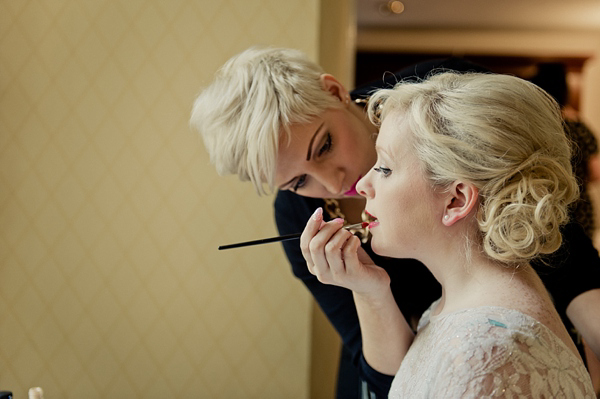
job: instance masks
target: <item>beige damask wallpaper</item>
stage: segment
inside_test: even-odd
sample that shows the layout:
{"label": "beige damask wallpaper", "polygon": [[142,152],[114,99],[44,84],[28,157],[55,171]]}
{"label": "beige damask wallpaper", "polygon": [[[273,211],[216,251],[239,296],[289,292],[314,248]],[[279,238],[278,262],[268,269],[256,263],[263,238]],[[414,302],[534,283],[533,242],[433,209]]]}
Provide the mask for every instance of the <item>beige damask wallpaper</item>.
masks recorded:
{"label": "beige damask wallpaper", "polygon": [[308,398],[310,300],[304,288],[292,277],[279,245],[218,252],[219,244],[275,234],[270,198],[258,198],[250,185],[216,175],[198,138],[188,128],[187,121],[194,95],[226,59],[254,43],[297,47],[317,58],[319,0],[0,0],[0,390],[12,390],[15,398],[25,398],[29,387],[42,386],[46,398]]}

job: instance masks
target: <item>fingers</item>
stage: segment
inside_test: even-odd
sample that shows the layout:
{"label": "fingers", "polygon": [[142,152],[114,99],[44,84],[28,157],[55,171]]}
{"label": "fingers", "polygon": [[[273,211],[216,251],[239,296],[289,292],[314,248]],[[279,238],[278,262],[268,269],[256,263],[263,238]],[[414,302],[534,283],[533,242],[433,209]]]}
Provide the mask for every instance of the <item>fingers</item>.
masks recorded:
{"label": "fingers", "polygon": [[309,250],[312,261],[313,262],[314,272],[317,276],[327,274],[330,266],[328,262],[326,252],[332,250],[332,239],[335,235],[343,226],[343,220],[339,219],[335,219],[324,225],[319,231],[311,240],[309,244]]}
{"label": "fingers", "polygon": [[[356,263],[358,262],[356,251],[357,247],[360,246],[360,240],[354,240],[352,234],[346,230],[342,228],[344,220],[340,219],[336,219],[328,223],[323,222],[322,210],[318,208],[309,221],[301,237],[301,241],[300,245],[302,253],[307,262],[308,270],[322,282],[327,283],[334,283],[339,282],[340,278],[346,272],[345,259],[354,257]],[[345,249],[350,239],[353,244],[353,250]]]}
{"label": "fingers", "polygon": [[305,250],[308,250],[308,245],[310,241],[320,229],[324,224],[322,212],[324,212],[320,206],[313,214],[307,223],[303,232],[300,238],[302,253],[306,256]]}
{"label": "fingers", "polygon": [[343,219],[335,219],[328,223],[324,223],[321,208],[319,208],[307,223],[307,225],[301,236],[301,240],[300,245],[302,253],[307,262],[307,266],[309,271],[320,279],[328,274],[329,266],[325,257],[324,248],[333,235],[343,226]]}
{"label": "fingers", "polygon": [[322,208],[318,207],[309,220],[300,238],[300,246],[302,254],[305,259],[307,263],[308,270],[313,274],[315,274],[313,270],[314,265],[309,247],[310,242],[324,224],[322,213]]}
{"label": "fingers", "polygon": [[324,252],[327,263],[335,281],[340,278],[338,277],[345,274],[347,270],[346,260],[356,257],[356,250],[353,255],[352,252],[348,250],[349,243],[354,235],[345,229],[341,229],[336,232],[326,244]]}
{"label": "fingers", "polygon": [[351,260],[361,261],[359,254],[361,250],[369,261],[371,260],[361,247],[361,241],[357,236],[351,235],[343,249],[343,253],[344,259]]}

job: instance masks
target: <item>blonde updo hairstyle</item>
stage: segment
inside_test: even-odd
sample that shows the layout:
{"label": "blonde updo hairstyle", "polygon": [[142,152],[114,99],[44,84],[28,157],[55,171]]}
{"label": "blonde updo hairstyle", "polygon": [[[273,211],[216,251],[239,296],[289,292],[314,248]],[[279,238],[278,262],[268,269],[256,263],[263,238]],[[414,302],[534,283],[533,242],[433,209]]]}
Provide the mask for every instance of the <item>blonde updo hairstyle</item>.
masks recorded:
{"label": "blonde updo hairstyle", "polygon": [[530,82],[508,75],[471,73],[463,74],[447,72],[433,75],[423,82],[400,82],[392,89],[380,90],[371,97],[368,110],[371,120],[376,123],[391,114],[402,117],[414,134],[415,149],[431,182],[436,186],[447,187],[456,180],[470,181],[479,189],[479,206],[476,217],[479,228],[478,243],[489,257],[504,263],[519,264],[529,261],[541,254],[551,253],[558,249],[562,240],[559,228],[568,221],[568,205],[578,197],[578,187],[571,168],[571,146],[565,134],[559,107],[547,93]]}
{"label": "blonde updo hairstyle", "polygon": [[253,47],[235,56],[225,63],[217,73],[213,82],[200,93],[193,106],[190,121],[191,127],[200,133],[211,160],[220,175],[237,174],[242,181],[252,181],[259,195],[266,193],[265,183],[271,191],[274,185],[276,163],[280,134],[289,134],[290,125],[296,123],[307,123],[324,112],[328,107],[341,107],[341,102],[322,88],[320,78],[324,71],[301,51],[285,48]]}

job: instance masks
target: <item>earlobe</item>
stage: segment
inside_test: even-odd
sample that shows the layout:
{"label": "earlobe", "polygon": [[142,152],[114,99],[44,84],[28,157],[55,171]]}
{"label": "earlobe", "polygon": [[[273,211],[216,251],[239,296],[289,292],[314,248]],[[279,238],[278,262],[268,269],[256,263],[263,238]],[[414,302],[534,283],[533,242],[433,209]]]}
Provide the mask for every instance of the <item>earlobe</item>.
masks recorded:
{"label": "earlobe", "polygon": [[450,226],[468,216],[478,203],[478,195],[479,193],[477,187],[471,183],[459,182],[455,182],[449,189],[443,216],[443,225]]}
{"label": "earlobe", "polygon": [[349,104],[350,98],[348,91],[344,87],[333,75],[329,74],[321,74],[320,79],[321,87],[339,100],[346,104]]}

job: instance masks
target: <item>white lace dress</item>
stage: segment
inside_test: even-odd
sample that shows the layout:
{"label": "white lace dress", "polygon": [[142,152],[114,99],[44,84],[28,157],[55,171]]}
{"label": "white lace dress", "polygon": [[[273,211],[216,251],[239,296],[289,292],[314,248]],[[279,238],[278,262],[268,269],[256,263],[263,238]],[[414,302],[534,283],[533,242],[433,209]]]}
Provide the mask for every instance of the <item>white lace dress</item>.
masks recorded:
{"label": "white lace dress", "polygon": [[442,316],[430,316],[431,310],[435,308],[436,302],[423,315],[419,323],[418,332],[392,383],[389,398],[431,399],[474,398],[586,398],[595,399],[591,380],[583,363],[553,332],[533,318],[518,311],[499,307],[484,307],[464,310]]}

